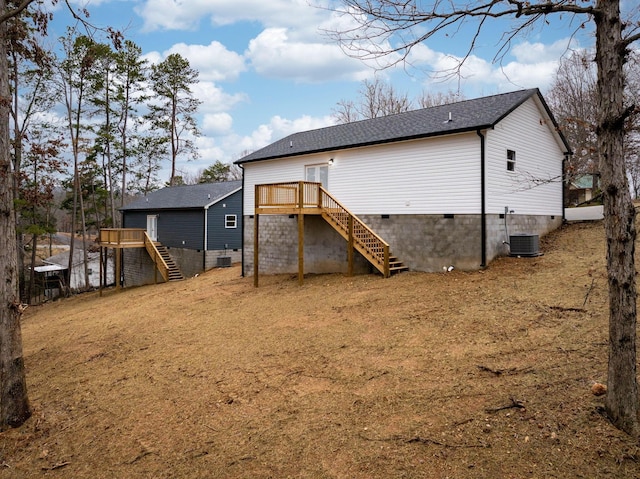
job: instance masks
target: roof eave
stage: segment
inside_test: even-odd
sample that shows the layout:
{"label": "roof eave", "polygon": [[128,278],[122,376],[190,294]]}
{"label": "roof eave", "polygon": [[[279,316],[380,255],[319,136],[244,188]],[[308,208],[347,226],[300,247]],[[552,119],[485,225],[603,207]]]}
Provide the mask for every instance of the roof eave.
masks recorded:
{"label": "roof eave", "polygon": [[401,137],[397,137],[381,140],[367,142],[363,142],[340,146],[294,152],[287,154],[268,156],[245,161],[237,160],[236,164],[243,164],[301,156],[326,152],[351,149],[386,144],[422,139],[458,134],[493,128],[497,122],[492,124],[485,124],[472,126],[458,129],[415,135]]}
{"label": "roof eave", "polygon": [[229,197],[235,193],[242,190],[242,187],[238,187],[238,188],[232,191],[217,198],[209,203],[205,204],[204,207],[205,210],[225,199]]}

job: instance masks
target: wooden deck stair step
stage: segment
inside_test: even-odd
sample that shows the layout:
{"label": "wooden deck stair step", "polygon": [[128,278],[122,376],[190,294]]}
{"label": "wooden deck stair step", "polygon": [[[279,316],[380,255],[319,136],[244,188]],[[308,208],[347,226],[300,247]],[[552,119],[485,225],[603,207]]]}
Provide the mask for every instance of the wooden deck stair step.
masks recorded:
{"label": "wooden deck stair step", "polygon": [[409,268],[404,264],[401,260],[394,256],[391,256],[389,262],[389,270],[391,275],[399,273],[403,271],[408,271]]}
{"label": "wooden deck stair step", "polygon": [[[325,212],[322,215],[326,222],[332,226],[343,238],[348,240],[349,236],[348,230],[346,226],[346,218],[349,216],[356,218],[355,216],[345,210],[339,221],[336,216]],[[394,256],[389,253],[389,274],[391,275],[406,271],[409,269],[400,259]],[[368,254],[365,248],[360,247],[356,240],[355,246],[365,258],[380,270],[381,269],[380,264],[377,258]]]}
{"label": "wooden deck stair step", "polygon": [[155,245],[158,251],[167,265],[168,271],[169,281],[175,281],[184,280],[184,276],[182,274],[180,270],[164,245],[157,243]]}

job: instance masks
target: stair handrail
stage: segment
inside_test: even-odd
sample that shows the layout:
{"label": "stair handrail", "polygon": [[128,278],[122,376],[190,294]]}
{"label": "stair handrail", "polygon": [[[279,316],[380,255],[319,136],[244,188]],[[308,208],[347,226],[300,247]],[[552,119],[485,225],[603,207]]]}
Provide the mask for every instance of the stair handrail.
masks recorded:
{"label": "stair handrail", "polygon": [[369,256],[376,261],[371,263],[387,278],[390,274],[390,264],[389,244],[346,208],[327,191],[322,186],[318,186],[319,190],[319,205],[325,215],[330,217],[336,224],[340,226],[347,235],[351,235],[356,245],[366,252]]}
{"label": "stair handrail", "polygon": [[144,233],[144,241],[145,247],[147,251],[156,265],[161,274],[165,281],[169,281],[169,268],[167,264],[157,248],[155,242],[151,239],[146,231]]}

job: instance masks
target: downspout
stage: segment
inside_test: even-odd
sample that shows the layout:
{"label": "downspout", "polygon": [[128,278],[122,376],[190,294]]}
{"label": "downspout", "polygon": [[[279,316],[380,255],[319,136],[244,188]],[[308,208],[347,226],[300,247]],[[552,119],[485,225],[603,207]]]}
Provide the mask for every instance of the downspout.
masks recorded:
{"label": "downspout", "polygon": [[208,206],[205,206],[204,211],[204,241],[203,256],[203,260],[202,271],[206,271],[207,256],[208,244]]}
{"label": "downspout", "polygon": [[481,175],[481,262],[480,267],[485,269],[487,260],[486,251],[487,234],[486,219],[486,185],[485,172],[486,168],[485,147],[485,137],[481,131],[482,130],[477,130],[477,134],[480,138],[480,145]]}
{"label": "downspout", "polygon": [[242,221],[241,234],[241,259],[241,277],[245,277],[245,224],[246,222],[244,218],[245,179],[245,172],[244,168],[242,164],[237,164],[242,170],[242,176],[241,191],[242,189],[241,198],[241,217]]}
{"label": "downspout", "polygon": [[566,176],[566,163],[568,160],[568,155],[567,153],[563,156],[562,167],[562,172],[561,176],[562,180],[561,185],[562,183],[562,197],[561,201],[562,201],[561,207],[562,215],[562,223],[566,222],[565,221],[565,211],[566,189],[568,189],[567,181]]}

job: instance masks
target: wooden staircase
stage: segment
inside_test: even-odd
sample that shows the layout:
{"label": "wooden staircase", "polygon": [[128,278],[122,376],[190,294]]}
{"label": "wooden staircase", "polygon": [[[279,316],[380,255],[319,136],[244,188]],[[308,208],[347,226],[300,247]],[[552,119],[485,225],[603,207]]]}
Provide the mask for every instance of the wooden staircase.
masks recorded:
{"label": "wooden staircase", "polygon": [[321,215],[349,244],[349,252],[355,249],[386,277],[403,271],[407,271],[408,267],[398,258],[390,253],[389,245],[358,218],[350,212],[325,190],[320,185],[319,189],[321,210]]}
{"label": "wooden staircase", "polygon": [[158,270],[166,282],[167,281],[179,281],[184,279],[184,277],[165,246],[150,239],[150,238],[145,232],[145,246],[149,254],[156,265]]}
{"label": "wooden staircase", "polygon": [[157,243],[156,248],[159,252],[168,268],[168,281],[177,281],[185,279],[180,270],[164,245]]}
{"label": "wooden staircase", "polygon": [[357,251],[387,278],[395,273],[408,270],[407,266],[396,257],[390,254],[389,245],[357,217],[350,212],[326,191],[320,183],[301,181],[255,185],[254,257],[254,286],[258,287],[259,257],[259,216],[264,215],[298,215],[298,277],[301,285],[304,277],[304,236],[304,215],[319,215],[333,227],[348,243],[347,247],[349,274],[353,274],[354,260],[354,251]]}

